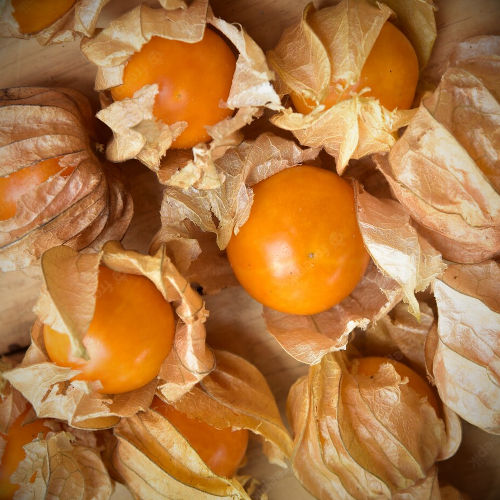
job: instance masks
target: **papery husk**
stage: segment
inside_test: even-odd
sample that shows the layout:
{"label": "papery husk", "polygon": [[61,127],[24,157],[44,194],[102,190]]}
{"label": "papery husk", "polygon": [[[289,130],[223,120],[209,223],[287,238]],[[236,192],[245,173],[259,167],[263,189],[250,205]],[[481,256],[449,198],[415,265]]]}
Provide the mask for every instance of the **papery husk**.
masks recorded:
{"label": "papery husk", "polygon": [[[238,230],[248,218],[253,200],[252,186],[284,169],[313,160],[319,154],[317,149],[302,149],[292,141],[278,137],[270,133],[263,133],[255,140],[242,142],[239,146],[230,149],[215,162],[216,173],[224,179],[221,185],[212,189],[183,188],[170,186],[165,189],[161,210],[162,228],[153,241],[153,251],[164,242],[175,263],[187,278],[202,285],[204,290],[212,292],[236,283],[226,258],[220,251],[225,249],[233,233],[237,234]],[[216,234],[216,243],[212,234],[203,234],[203,232]]]}
{"label": "papery husk", "polygon": [[360,184],[354,181],[354,190],[358,224],[366,249],[381,272],[395,280],[401,286],[404,297],[404,301],[408,303],[409,310],[418,320],[420,316],[420,309],[415,293],[426,289],[436,277],[442,274],[446,266],[442,261],[441,254],[432,247],[416,230],[410,223],[410,218],[407,212],[397,201],[389,199],[379,199],[362,190]]}
{"label": "papery husk", "polygon": [[107,4],[109,0],[76,0],[75,4],[61,17],[49,26],[35,33],[25,34],[21,33],[17,22],[13,15],[12,0],[7,0],[0,5],[0,37],[11,37],[27,39],[34,38],[42,45],[70,42],[82,36],[92,36],[100,13],[103,7]]}
{"label": "papery husk", "polygon": [[364,89],[346,95],[347,99],[325,110],[321,103],[333,85],[345,90],[359,81],[362,68],[384,24],[394,12],[403,29],[409,36],[416,50],[421,66],[426,64],[436,36],[436,30],[432,2],[416,0],[409,2],[398,0],[387,2],[391,8],[382,3],[373,4],[367,0],[345,0],[336,5],[315,11],[311,3],[305,9],[300,23],[285,30],[277,46],[267,54],[270,67],[277,73],[280,93],[293,93],[302,99],[316,103],[316,108],[306,116],[289,108],[270,119],[276,126],[293,132],[301,144],[314,147],[322,147],[336,159],[337,171],[341,176],[351,158],[359,158],[373,153],[389,151],[396,140],[395,131],[407,124],[414,112],[410,110],[387,110],[374,98],[363,97]]}
{"label": "papery husk", "polygon": [[456,428],[447,429],[430,404],[407,385],[407,380],[401,378],[389,363],[383,364],[375,375],[368,377],[356,374],[356,361],[348,365],[340,354],[326,354],[319,364],[310,367],[308,376],[300,378],[292,387],[288,397],[288,414],[295,436],[292,464],[295,475],[312,494],[320,499],[385,498],[436,498],[427,494],[434,490],[435,463],[451,441],[456,441]]}
{"label": "papery husk", "polygon": [[474,265],[450,265],[442,278],[434,283],[434,290],[438,311],[438,321],[437,332],[429,338],[426,353],[429,367],[440,396],[445,404],[467,421],[492,434],[500,434],[500,305],[499,300],[500,266],[494,260]]}
{"label": "papery husk", "polygon": [[263,315],[268,332],[273,336],[289,355],[301,362],[312,365],[319,363],[324,355],[328,353],[345,349],[351,332],[356,328],[366,329],[369,325],[386,315],[402,298],[402,291],[398,284],[390,278],[384,276],[371,261],[368,267],[366,273],[351,294],[338,304],[327,311],[312,315],[293,315],[280,312],[264,307]]}
{"label": "papery husk", "polygon": [[56,174],[22,196],[18,202],[16,214],[11,218],[0,222],[0,270],[11,271],[29,266],[37,260],[45,250],[64,243],[77,249],[98,248],[109,239],[119,239],[125,233],[133,213],[132,199],[124,190],[122,183],[109,167],[101,165],[92,151],[89,135],[89,128],[91,121],[91,108],[85,97],[76,91],[68,89],[32,88],[13,88],[2,90],[0,97],[0,123],[3,131],[0,135],[0,176],[5,176],[50,158],[58,158],[62,167],[74,167],[74,171],[67,177]]}
{"label": "papery husk", "polygon": [[[174,400],[186,393],[214,367],[214,356],[205,344],[205,329],[204,324],[208,314],[200,297],[191,288],[166,255],[163,247],[152,257],[123,249],[118,242],[108,242],[99,254],[79,254],[70,248],[62,246],[50,250],[43,255],[42,262],[45,284],[36,309],[39,318],[32,330],[32,343],[25,356],[22,366],[6,373],[4,377],[28,399],[35,409],[39,417],[51,417],[66,421],[73,427],[94,429],[111,427],[117,423],[121,417],[129,417],[149,407],[157,388]],[[71,345],[76,356],[86,357],[82,341],[94,313],[98,267],[100,262],[115,271],[145,276],[152,281],[167,301],[174,303],[178,317],[172,350],[164,360],[157,378],[141,388],[123,394],[109,395],[99,393],[100,382],[89,382],[72,379],[79,371],[58,366],[50,362],[43,343],[43,323],[69,336]],[[72,288],[72,293],[68,294],[68,282]]]}
{"label": "papery husk", "polygon": [[[123,72],[129,58],[141,49],[153,36],[193,43],[201,40],[208,24],[226,37],[238,53],[235,72],[227,102],[223,105],[236,111],[235,115],[206,128],[212,139],[208,144],[199,144],[193,150],[194,156],[180,166],[187,170],[179,172],[178,177],[169,181],[174,185],[194,185],[207,188],[214,187],[210,174],[213,170],[213,163],[229,147],[237,144],[243,140],[239,130],[260,115],[262,109],[281,109],[280,101],[270,82],[273,73],[268,69],[264,54],[254,41],[248,36],[241,26],[232,25],[214,16],[207,0],[195,0],[188,5],[178,1],[161,3],[162,9],[153,9],[143,4],[130,11],[114,21],[94,38],[84,40],[81,47],[85,56],[98,67],[95,85],[97,91],[105,91],[123,83]],[[162,158],[177,135],[182,132],[187,123],[162,124],[152,116],[155,92],[144,87],[131,98],[115,102],[97,115],[112,129],[114,137],[109,144],[106,153],[109,160],[116,161],[137,158],[153,171],[159,171]],[[135,111],[134,119],[122,120],[131,110]],[[143,93],[149,91],[149,97],[145,100]]]}
{"label": "papery husk", "polygon": [[482,37],[460,45],[457,56],[451,59],[456,65],[446,71],[436,91],[425,99],[400,140],[396,143],[387,158],[378,158],[379,167],[389,182],[394,194],[419,225],[419,231],[446,259],[461,263],[477,263],[498,255],[500,247],[500,228],[499,161],[500,143],[498,137],[500,107],[498,79],[492,75],[498,73],[499,37]]}

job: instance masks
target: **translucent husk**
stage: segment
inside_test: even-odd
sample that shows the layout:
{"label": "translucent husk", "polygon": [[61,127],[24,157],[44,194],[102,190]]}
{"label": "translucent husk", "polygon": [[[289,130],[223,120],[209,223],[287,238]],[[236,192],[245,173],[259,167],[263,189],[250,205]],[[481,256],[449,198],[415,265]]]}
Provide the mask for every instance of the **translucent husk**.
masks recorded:
{"label": "translucent husk", "polygon": [[407,385],[407,379],[399,376],[390,363],[382,364],[375,376],[368,377],[357,373],[356,361],[346,362],[346,358],[337,353],[324,356],[320,363],[310,367],[308,376],[302,377],[291,388],[288,399],[288,414],[295,436],[292,464],[295,475],[314,496],[322,499],[401,498],[424,499],[437,498],[435,462],[448,457],[455,452],[460,440],[460,426],[457,417],[445,407],[446,422],[442,420],[428,402]]}
{"label": "translucent husk", "polygon": [[[132,491],[141,498],[250,498],[236,478],[225,478],[216,475],[207,467],[185,439],[167,419],[153,409],[129,419],[125,419],[113,430],[119,441],[114,456],[114,464]],[[217,428],[247,429],[260,436],[264,441],[264,450],[270,461],[286,467],[285,461],[291,454],[292,442],[282,422],[273,396],[263,376],[253,365],[236,355],[223,351],[215,351],[217,367],[195,387],[173,405],[191,418],[202,421]]]}
{"label": "translucent husk", "polygon": [[478,263],[498,255],[500,246],[500,225],[499,162],[500,143],[498,137],[500,105],[500,89],[497,77],[499,69],[500,37],[477,37],[458,45],[449,67],[435,92],[425,98],[401,139],[395,144],[387,158],[378,158],[378,165],[390,184],[394,194],[416,222],[418,231],[448,260],[461,263]]}
{"label": "translucent husk", "polygon": [[397,21],[410,39],[416,51],[421,67],[427,63],[436,35],[436,29],[432,2],[417,0],[390,0],[387,5],[366,0],[344,0],[338,4],[315,11],[311,3],[306,7],[300,23],[285,30],[277,46],[267,54],[269,63],[278,76],[278,87],[281,94],[293,93],[304,100],[313,102],[317,106],[311,113],[304,115],[289,108],[272,117],[271,121],[278,127],[292,131],[302,145],[316,147],[322,147],[336,159],[337,171],[342,175],[350,158],[360,158],[369,154],[389,151],[395,142],[397,129],[407,124],[414,112],[410,110],[386,110],[376,98],[363,97],[364,88],[359,93],[351,92],[346,99],[326,110],[321,103],[328,93],[332,84],[345,91],[359,80],[362,68],[384,23],[395,13]]}
{"label": "translucent husk", "polygon": [[36,38],[41,45],[70,42],[82,36],[92,36],[100,13],[103,8],[109,0],[76,0],[75,4],[61,17],[52,24],[36,33],[24,34],[20,32],[18,24],[13,15],[13,9],[11,0],[7,0],[0,4],[0,37],[31,38]]}
{"label": "translucent husk", "polygon": [[[153,9],[145,5],[138,6],[114,21],[94,38],[84,40],[81,47],[85,56],[98,67],[95,85],[96,90],[106,91],[122,83],[124,69],[129,58],[154,36],[191,43],[201,41],[208,24],[227,38],[238,53],[235,72],[226,106],[235,111],[235,115],[206,128],[212,140],[207,144],[198,144],[179,166],[180,171],[169,180],[162,174],[160,179],[167,184],[210,188],[217,184],[217,178],[213,178],[214,162],[228,147],[238,144],[243,139],[238,130],[249,123],[265,109],[281,109],[280,101],[270,82],[272,75],[262,51],[240,26],[230,24],[214,16],[207,0],[195,0],[187,7],[184,2],[162,2],[162,8]],[[159,173],[164,167],[162,159],[176,137],[186,126],[185,121],[167,125],[155,119],[152,112],[157,85],[142,87],[132,98],[110,103],[96,115],[112,129],[114,137],[109,144],[106,153],[109,160],[119,162],[136,157],[149,168]]]}
{"label": "translucent husk", "polygon": [[92,117],[90,105],[84,96],[71,89],[27,88],[4,89],[0,96],[0,124],[3,131],[0,135],[0,176],[6,176],[50,158],[57,158],[61,167],[73,167],[74,171],[65,178],[59,173],[51,177],[22,196],[18,202],[16,214],[9,219],[0,222],[0,270],[10,271],[26,267],[34,263],[44,251],[54,246],[65,244],[77,249],[91,248],[98,249],[104,241],[121,238],[127,229],[133,210],[131,197],[125,192],[122,184],[111,168],[100,164],[92,151],[89,135]]}
{"label": "translucent husk", "polygon": [[500,434],[500,288],[500,265],[494,261],[487,261],[480,264],[468,265],[450,265],[443,277],[435,282],[433,287],[438,309],[438,320],[437,329],[429,334],[426,347],[426,362],[443,402],[451,408],[464,419],[490,433]]}
{"label": "translucent husk", "polygon": [[[5,378],[28,399],[35,409],[39,417],[49,417],[61,419],[78,428],[104,428],[114,426],[121,417],[129,417],[148,408],[157,389],[174,401],[187,392],[214,367],[214,356],[205,344],[205,322],[208,314],[200,297],[191,288],[166,255],[162,246],[154,256],[143,255],[136,252],[124,250],[118,242],[108,242],[99,254],[80,254],[65,246],[57,247],[46,252],[41,260],[44,284],[36,309],[39,319],[32,328],[32,343],[26,354],[21,366],[4,374]],[[165,298],[175,306],[178,318],[172,350],[164,360],[157,378],[141,388],[123,394],[107,395],[99,393],[100,382],[90,382],[72,379],[79,372],[50,362],[43,343],[43,323],[69,336],[74,355],[83,357],[87,355],[82,343],[83,338],[93,317],[96,297],[98,268],[100,263],[118,272],[143,275],[152,281]],[[68,295],[68,282],[72,287],[72,294]]]}

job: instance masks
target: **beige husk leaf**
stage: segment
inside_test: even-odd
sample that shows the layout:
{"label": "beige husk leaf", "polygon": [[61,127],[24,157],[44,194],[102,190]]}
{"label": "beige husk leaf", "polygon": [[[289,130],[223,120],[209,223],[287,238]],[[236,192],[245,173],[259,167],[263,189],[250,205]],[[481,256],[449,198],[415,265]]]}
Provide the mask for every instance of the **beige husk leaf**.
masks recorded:
{"label": "beige husk leaf", "polygon": [[348,363],[340,353],[325,355],[320,363],[310,367],[308,376],[302,377],[292,386],[288,398],[288,413],[295,437],[292,464],[295,475],[314,496],[321,499],[406,498],[429,500],[435,487],[435,462],[448,456],[454,452],[460,439],[460,427],[452,425],[448,427],[428,402],[408,386],[406,377],[401,378],[390,363],[382,364],[376,374],[370,377],[357,374],[357,361]]}
{"label": "beige husk leaf", "polygon": [[[187,6],[182,2],[162,2],[162,8],[153,9],[143,4],[130,11],[114,21],[94,38],[83,40],[81,48],[85,56],[98,67],[95,85],[96,90],[107,91],[123,82],[123,72],[129,58],[155,36],[191,43],[200,42],[208,25],[213,27],[227,38],[238,53],[235,71],[227,103],[221,104],[236,111],[235,115],[206,128],[212,139],[208,144],[200,144],[193,148],[193,155],[180,165],[180,171],[167,184],[210,188],[219,184],[217,177],[213,177],[214,168],[213,163],[229,147],[240,143],[242,139],[239,129],[251,122],[265,108],[277,110],[281,108],[280,100],[270,82],[272,74],[268,68],[264,54],[258,46],[245,32],[241,26],[232,25],[214,16],[207,0],[195,0]],[[112,161],[122,161],[135,157],[157,173],[163,167],[161,160],[175,138],[186,126],[185,122],[170,124],[161,123],[153,117],[152,110],[157,89],[141,88],[131,99],[115,102],[97,114],[112,130],[114,136],[107,148],[107,157]]]}
{"label": "beige husk leaf", "polygon": [[433,288],[438,310],[437,336],[428,339],[429,345],[426,353],[428,365],[442,401],[464,419],[490,433],[500,434],[500,265],[494,261],[487,261],[480,264],[468,265],[450,265],[442,278],[435,281]]}
{"label": "beige husk leaf", "polygon": [[[342,175],[350,158],[359,158],[373,153],[389,151],[396,140],[395,134],[399,128],[406,125],[415,112],[411,110],[387,110],[374,98],[363,97],[364,89],[350,92],[349,88],[359,80],[362,68],[384,23],[395,13],[398,21],[410,38],[417,53],[421,67],[427,63],[436,35],[436,30],[432,2],[395,0],[388,2],[391,8],[381,3],[372,3],[367,0],[344,0],[338,4],[315,11],[311,3],[305,9],[300,23],[285,30],[277,46],[268,53],[268,62],[277,75],[280,94],[292,93],[302,100],[313,103],[317,107],[306,116],[288,108],[270,119],[278,127],[292,131],[302,145],[316,147],[322,147],[336,159],[338,173]],[[327,109],[321,103],[333,88],[346,93],[346,99]]]}
{"label": "beige husk leaf", "polygon": [[387,158],[378,158],[378,166],[388,180],[395,196],[402,203],[419,226],[418,230],[446,259],[461,263],[477,263],[498,255],[500,247],[500,226],[499,163],[500,143],[497,131],[500,126],[500,88],[497,77],[499,69],[500,37],[479,37],[460,44],[451,60],[453,64],[445,73],[436,91],[424,99],[418,111],[401,138],[393,147]]}
{"label": "beige husk leaf", "polygon": [[49,26],[37,32],[25,34],[20,32],[19,26],[13,14],[14,10],[12,4],[12,0],[6,0],[0,4],[0,37],[32,38],[33,36],[42,45],[70,42],[82,36],[92,36],[100,13],[103,7],[107,4],[109,0],[77,0],[71,8],[62,16]]}
{"label": "beige husk leaf", "polygon": [[92,248],[98,249],[105,240],[121,238],[128,227],[133,211],[132,200],[110,167],[100,164],[92,152],[89,135],[92,117],[90,105],[84,96],[71,89],[31,88],[14,88],[1,90],[0,98],[0,177],[6,177],[19,170],[33,166],[46,159],[58,158],[62,173],[64,166],[75,169],[68,175],[56,174],[24,194],[18,201],[16,215],[0,222],[0,270],[10,271],[26,267],[35,262],[45,250],[64,243],[77,249]]}
{"label": "beige husk leaf", "polygon": [[[148,408],[157,388],[174,401],[187,392],[214,367],[214,355],[205,344],[205,322],[208,314],[200,297],[188,284],[166,255],[162,246],[154,256],[143,255],[136,252],[124,250],[118,242],[108,242],[99,254],[79,254],[70,248],[62,246],[47,251],[41,259],[45,283],[36,309],[39,319],[32,329],[32,343],[26,354],[21,366],[4,374],[5,378],[29,400],[40,417],[51,417],[66,421],[74,427],[91,428],[102,428],[114,426],[121,417],[129,417]],[[99,262],[118,272],[142,275],[151,280],[166,299],[175,305],[178,318],[172,350],[162,364],[158,377],[143,387],[123,394],[109,395],[99,393],[100,382],[88,382],[72,379],[79,372],[50,363],[43,342],[43,322],[69,336],[75,355],[85,357],[86,353],[82,341],[93,315],[97,285],[97,277]]]}
{"label": "beige husk leaf", "polygon": [[[28,403],[24,397],[17,390],[13,388],[7,380],[3,378],[3,373],[16,365],[11,359],[3,356],[0,360],[0,442],[4,439],[2,434],[6,434],[14,421],[27,409]],[[2,456],[1,451],[0,456]]]}
{"label": "beige husk leaf", "polygon": [[[153,409],[147,413],[135,416],[131,419],[124,419],[114,430],[119,443],[114,456],[114,464],[133,492],[142,498],[212,498],[217,495],[226,498],[249,498],[236,478],[231,479],[218,477],[204,464],[189,444],[165,418]],[[285,459],[289,458],[292,448],[292,441],[281,420],[275,400],[262,374],[251,364],[239,356],[223,351],[215,351],[217,367],[195,387],[174,404],[175,408],[192,419],[199,420],[216,428],[247,429],[260,436],[264,441],[264,451],[271,462],[286,467]],[[153,487],[157,491],[155,496],[152,492]]]}
{"label": "beige husk leaf", "polygon": [[327,311],[312,315],[293,315],[280,312],[264,307],[263,315],[268,332],[273,336],[289,355],[306,364],[318,364],[326,353],[345,349],[349,335],[355,328],[364,328],[386,315],[402,298],[401,287],[392,279],[383,275],[371,261],[365,274],[351,294],[338,304]]}
{"label": "beige husk leaf", "polygon": [[402,288],[404,299],[408,304],[410,312],[419,320],[420,314],[419,304],[415,296],[415,292],[423,291],[430,285],[432,281],[444,271],[445,265],[442,261],[441,256],[416,230],[410,223],[410,218],[407,212],[397,201],[389,199],[379,199],[364,191],[358,182],[354,181],[354,190],[358,224],[366,249],[381,272],[395,280]]}

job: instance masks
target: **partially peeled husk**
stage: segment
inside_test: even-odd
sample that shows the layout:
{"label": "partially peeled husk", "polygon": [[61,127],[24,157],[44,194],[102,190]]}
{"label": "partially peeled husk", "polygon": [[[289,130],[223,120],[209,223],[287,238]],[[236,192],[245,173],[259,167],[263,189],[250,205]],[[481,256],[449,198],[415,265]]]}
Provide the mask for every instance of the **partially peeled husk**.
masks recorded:
{"label": "partially peeled husk", "polygon": [[314,147],[322,147],[336,159],[337,171],[342,174],[351,158],[359,158],[375,153],[388,152],[395,142],[397,130],[406,125],[415,112],[411,110],[386,110],[377,99],[363,96],[363,89],[327,109],[321,103],[327,95],[332,84],[344,90],[359,81],[361,71],[384,23],[393,15],[410,39],[416,51],[421,68],[427,63],[436,35],[436,29],[432,2],[416,0],[390,0],[387,5],[366,0],[344,0],[338,4],[317,10],[310,4],[305,9],[300,23],[285,30],[277,46],[268,53],[268,62],[277,75],[279,92],[283,95],[293,93],[302,99],[315,103],[315,108],[308,114],[304,115],[289,108],[272,117],[271,121],[278,127],[292,131],[301,144]]}
{"label": "partially peeled husk", "polygon": [[[163,247],[154,255],[150,256],[123,249],[118,242],[108,242],[100,253],[92,254],[80,254],[65,246],[57,247],[45,253],[41,261],[44,284],[41,295],[36,307],[38,318],[32,329],[32,342],[21,365],[5,374],[5,378],[28,399],[35,409],[39,417],[57,418],[67,422],[73,427],[94,429],[112,427],[123,417],[130,417],[149,408],[156,390],[168,395],[171,400],[177,400],[214,368],[214,355],[205,343],[205,323],[208,313],[200,296],[192,289],[167,256]],[[122,394],[108,395],[97,392],[100,386],[98,381],[90,382],[72,379],[78,374],[78,370],[58,366],[49,360],[43,341],[43,324],[47,324],[56,330],[69,336],[73,355],[85,358],[87,354],[82,342],[93,316],[98,282],[98,268],[100,263],[115,271],[145,276],[152,281],[168,302],[172,302],[178,316],[172,349],[164,361],[157,377],[141,388]],[[72,286],[72,294],[67,294],[68,286]]]}
{"label": "partially peeled husk", "polygon": [[[213,162],[222,155],[228,147],[238,144],[242,139],[240,129],[262,113],[264,109],[281,109],[280,100],[270,82],[273,73],[268,69],[264,54],[258,46],[246,33],[242,27],[228,23],[214,16],[207,0],[195,0],[188,5],[183,2],[161,2],[162,8],[153,9],[143,4],[130,11],[114,21],[98,35],[82,42],[82,50],[85,56],[98,67],[95,85],[96,90],[104,92],[122,83],[124,69],[129,58],[155,36],[191,43],[200,41],[209,25],[227,38],[238,53],[235,72],[227,102],[220,104],[236,111],[234,115],[206,128],[212,140],[207,144],[197,144],[179,165],[179,171],[169,179],[170,176],[160,175],[160,179],[167,184],[183,186],[195,184],[199,187],[215,187],[221,180],[213,176],[214,169]],[[168,168],[169,158],[163,158],[175,138],[185,129],[186,123],[165,124],[154,117],[151,110],[159,87],[155,84],[143,87],[130,99],[114,102],[107,98],[102,99],[105,107],[96,115],[112,129],[114,137],[108,145],[106,153],[109,160],[116,162],[137,158],[149,168],[159,173]]]}
{"label": "partially peeled husk", "polygon": [[126,231],[133,212],[132,200],[111,167],[101,164],[93,153],[89,135],[91,126],[92,114],[89,103],[83,95],[71,89],[31,88],[19,88],[5,89],[0,94],[0,121],[2,132],[0,136],[0,176],[3,177],[51,158],[57,158],[61,167],[73,167],[74,171],[64,178],[59,172],[27,192],[18,201],[16,214],[9,219],[0,222],[0,271],[11,271],[27,267],[35,263],[45,250],[63,243],[77,249],[98,249],[108,239],[120,239]]}
{"label": "partially peeled husk", "polygon": [[[218,476],[209,469],[186,440],[168,420],[154,410],[149,411],[121,421],[114,431],[118,441],[114,456],[114,466],[124,479],[127,485],[138,497],[151,499],[182,498],[211,498],[250,499],[237,478],[227,478]],[[264,443],[263,449],[271,462],[285,467],[292,450],[292,442],[282,422],[273,396],[263,376],[252,364],[233,354],[223,351],[215,351],[217,367],[189,392],[173,404],[176,409],[192,419],[199,420],[216,428],[247,429],[261,437]]]}
{"label": "partially peeled husk", "polygon": [[426,365],[444,403],[451,408],[465,420],[492,434],[500,434],[500,285],[500,267],[498,263],[490,260],[480,264],[468,265],[451,264],[443,277],[435,282],[433,286],[438,312],[437,330],[431,330],[426,342]]}
{"label": "partially peeled husk", "polygon": [[500,144],[497,131],[500,126],[500,87],[498,82],[500,37],[475,37],[459,44],[451,58],[449,67],[435,92],[424,98],[417,113],[402,136],[394,146],[387,157],[379,157],[377,161],[395,196],[406,209],[414,221],[420,234],[448,260],[465,264],[479,263],[498,255],[500,247],[500,227],[499,162]]}
{"label": "partially peeled husk", "polygon": [[444,406],[442,419],[427,401],[407,385],[407,377],[401,378],[390,363],[382,364],[377,373],[370,377],[358,374],[355,360],[348,362],[344,356],[337,353],[325,355],[319,364],[310,367],[308,376],[302,377],[292,386],[288,398],[288,414],[295,436],[292,463],[295,475],[314,496],[321,499],[339,499],[388,498],[428,500],[440,498],[436,474],[436,461],[445,459],[454,454],[460,442],[461,432],[458,417]]}
{"label": "partially peeled husk", "polygon": [[82,36],[92,36],[95,29],[100,12],[109,0],[76,0],[75,4],[61,17],[54,22],[49,26],[35,33],[22,33],[14,16],[14,12],[11,0],[6,0],[0,4],[0,37],[31,38],[35,38],[42,45],[70,42]]}

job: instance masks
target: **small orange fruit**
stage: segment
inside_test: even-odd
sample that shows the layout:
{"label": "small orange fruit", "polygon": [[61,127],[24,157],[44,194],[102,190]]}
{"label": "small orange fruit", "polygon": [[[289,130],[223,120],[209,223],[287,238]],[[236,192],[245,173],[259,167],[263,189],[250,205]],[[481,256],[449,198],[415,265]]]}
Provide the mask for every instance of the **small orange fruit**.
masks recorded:
{"label": "small orange fruit", "polygon": [[64,15],[76,2],[76,0],[12,0],[13,11],[13,15],[18,24],[20,32],[24,34],[32,34],[48,27]]}

